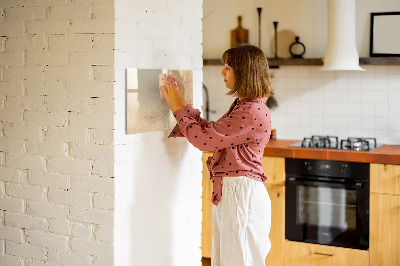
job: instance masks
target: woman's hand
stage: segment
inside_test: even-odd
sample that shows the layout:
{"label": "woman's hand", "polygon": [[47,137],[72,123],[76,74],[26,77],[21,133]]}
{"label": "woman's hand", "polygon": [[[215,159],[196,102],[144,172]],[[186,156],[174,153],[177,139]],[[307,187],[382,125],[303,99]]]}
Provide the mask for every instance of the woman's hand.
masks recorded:
{"label": "woman's hand", "polygon": [[[164,95],[165,100],[167,103],[172,112],[174,112],[179,109],[182,109],[187,105],[183,106],[181,106],[185,103],[182,103],[182,91],[180,94],[181,87],[179,82],[175,79],[169,76],[168,76],[166,81],[163,86],[159,86],[162,91]],[[179,92],[177,89],[178,85],[179,87]],[[183,100],[184,102],[184,98],[183,96]]]}
{"label": "woman's hand", "polygon": [[185,89],[181,82],[175,78],[172,77],[172,78],[176,83],[179,88],[178,90],[178,94],[180,105],[184,108],[186,107],[187,103],[184,97],[184,93]]}

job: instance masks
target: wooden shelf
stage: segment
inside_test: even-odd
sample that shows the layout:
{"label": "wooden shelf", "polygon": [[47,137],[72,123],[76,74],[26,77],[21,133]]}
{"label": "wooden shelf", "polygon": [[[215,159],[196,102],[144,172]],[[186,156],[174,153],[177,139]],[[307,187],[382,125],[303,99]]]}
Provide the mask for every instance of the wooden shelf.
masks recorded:
{"label": "wooden shelf", "polygon": [[[268,60],[270,68],[276,68],[280,66],[297,65],[323,65],[323,58],[279,58],[277,59],[273,58],[269,58]],[[400,65],[400,57],[369,57],[365,58],[359,58],[360,65]],[[221,59],[203,59],[203,66],[210,65],[222,65]]]}

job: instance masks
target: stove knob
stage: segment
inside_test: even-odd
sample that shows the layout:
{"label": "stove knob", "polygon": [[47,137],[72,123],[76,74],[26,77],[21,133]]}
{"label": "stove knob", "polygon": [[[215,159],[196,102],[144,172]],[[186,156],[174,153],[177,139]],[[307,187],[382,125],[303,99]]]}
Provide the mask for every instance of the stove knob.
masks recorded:
{"label": "stove knob", "polygon": [[341,174],[344,174],[345,173],[347,168],[347,164],[342,164],[340,171]]}

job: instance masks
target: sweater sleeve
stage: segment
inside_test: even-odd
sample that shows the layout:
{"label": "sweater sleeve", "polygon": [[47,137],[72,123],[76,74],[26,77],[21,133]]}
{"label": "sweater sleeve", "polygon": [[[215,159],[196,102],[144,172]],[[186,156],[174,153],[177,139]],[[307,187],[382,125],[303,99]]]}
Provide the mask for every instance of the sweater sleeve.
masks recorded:
{"label": "sweater sleeve", "polygon": [[[184,109],[188,116],[194,119],[195,120],[203,127],[207,126],[209,123],[208,121],[200,117],[200,112],[199,110],[192,107],[193,106],[189,104],[188,103]],[[178,122],[175,127],[173,129],[168,137],[168,138],[173,137],[185,137],[180,130]]]}
{"label": "sweater sleeve", "polygon": [[189,141],[195,147],[202,151],[209,151],[217,149],[222,149],[230,147],[234,148],[234,146],[254,141],[252,134],[256,126],[263,126],[258,124],[253,114],[247,109],[235,109],[228,115],[222,118],[217,122],[208,123],[208,126],[203,126],[197,121],[191,117],[183,110],[179,109],[174,112],[174,115],[178,123],[180,131]]}

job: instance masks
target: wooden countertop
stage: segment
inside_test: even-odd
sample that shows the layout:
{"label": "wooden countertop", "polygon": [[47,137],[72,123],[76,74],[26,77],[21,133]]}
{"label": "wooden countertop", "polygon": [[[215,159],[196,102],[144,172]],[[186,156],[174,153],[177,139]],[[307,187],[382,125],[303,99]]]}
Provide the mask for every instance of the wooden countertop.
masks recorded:
{"label": "wooden countertop", "polygon": [[373,163],[396,164],[400,164],[400,145],[385,145],[378,147],[378,148],[368,152],[364,151],[340,150],[323,149],[313,148],[290,147],[289,145],[302,141],[300,140],[270,140],[264,151],[264,156],[271,156],[291,158],[311,159],[322,160],[347,161],[358,162]]}

